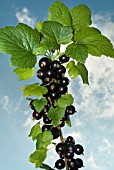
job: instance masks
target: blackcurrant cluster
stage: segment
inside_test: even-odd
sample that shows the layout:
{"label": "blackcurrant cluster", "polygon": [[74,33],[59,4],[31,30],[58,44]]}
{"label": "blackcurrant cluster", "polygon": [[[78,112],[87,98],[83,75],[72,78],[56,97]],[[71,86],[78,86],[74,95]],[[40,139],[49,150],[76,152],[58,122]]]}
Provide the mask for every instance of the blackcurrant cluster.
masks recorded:
{"label": "blackcurrant cluster", "polygon": [[75,159],[74,156],[75,154],[79,155],[83,154],[84,150],[83,146],[79,144],[75,144],[75,142],[72,136],[68,136],[64,143],[62,142],[57,144],[56,147],[56,151],[58,154],[60,158],[61,159],[58,159],[55,163],[55,167],[58,169],[63,169],[65,166],[65,161],[67,165],[69,169],[70,170],[79,170],[77,169],[83,167],[83,163],[82,159],[78,158]]}
{"label": "blackcurrant cluster", "polygon": [[[42,80],[42,82],[41,86],[45,86],[48,90],[47,94],[43,95],[47,100],[47,105],[45,105],[43,110],[39,113],[36,111],[33,105],[33,102],[34,100],[31,101],[29,105],[33,111],[33,119],[40,120],[42,117],[43,119],[44,124],[42,127],[42,132],[46,131],[44,130],[49,130],[51,131],[53,135],[53,139],[54,139],[58,138],[61,134],[60,128],[56,127],[55,127],[51,124],[52,120],[47,116],[49,111],[50,107],[55,107],[53,108],[57,107],[54,105],[57,100],[64,94],[67,93],[68,89],[69,80],[66,76],[65,78],[66,68],[61,64],[68,62],[70,58],[65,55],[63,55],[58,59],[60,60],[52,60],[46,57],[41,58],[39,61],[39,67],[40,67],[37,72],[37,77]],[[64,116],[62,120],[61,121],[60,127],[62,127],[65,125],[65,121],[68,119],[69,115],[71,115],[75,113],[75,107],[72,105],[66,107]]]}

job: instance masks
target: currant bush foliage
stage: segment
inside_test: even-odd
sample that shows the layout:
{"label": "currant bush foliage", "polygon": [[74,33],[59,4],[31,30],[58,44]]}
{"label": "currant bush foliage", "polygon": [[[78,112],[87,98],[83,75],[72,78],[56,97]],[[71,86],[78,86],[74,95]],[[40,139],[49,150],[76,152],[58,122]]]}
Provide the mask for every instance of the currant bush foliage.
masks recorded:
{"label": "currant bush foliage", "polygon": [[[36,75],[42,82],[42,84],[38,83],[31,84],[19,89],[23,90],[23,95],[32,98],[27,98],[27,100],[30,100],[30,107],[33,111],[33,119],[36,119],[38,121],[32,128],[29,135],[32,139],[36,141],[36,151],[30,155],[29,161],[35,164],[36,168],[41,168],[49,170],[53,168],[43,163],[47,156],[48,146],[52,143],[54,139],[60,137],[62,143],[69,151],[69,147],[72,151],[72,153],[63,151],[61,154],[59,152],[60,159],[55,163],[55,167],[59,169],[66,167],[71,169],[75,168],[76,169],[83,167],[83,162],[80,158],[74,159],[74,152],[78,155],[82,154],[84,149],[80,144],[74,145],[74,141],[72,137],[68,137],[66,141],[63,140],[61,128],[66,124],[71,128],[71,121],[70,116],[74,114],[77,111],[73,105],[74,99],[71,94],[68,94],[68,89],[69,79],[65,77],[66,69],[71,79],[75,78],[80,75],[84,84],[89,84],[88,77],[88,71],[85,65],[86,60],[89,54],[99,57],[103,55],[114,58],[114,49],[112,44],[110,40],[100,32],[97,28],[91,27],[92,22],[91,19],[91,11],[86,5],[82,4],[74,7],[70,9],[61,2],[56,0],[49,9],[48,21],[39,21],[34,29],[27,25],[20,22],[16,27],[12,26],[8,26],[0,29],[0,52],[10,55],[10,66],[14,67],[14,73],[18,76],[20,81],[29,79],[33,77],[37,67],[38,70]],[[67,46],[63,53],[61,50],[63,44]],[[40,59],[38,67],[37,62],[42,55],[43,60]],[[72,158],[71,161],[67,161],[68,158]],[[42,126],[42,118],[44,124]]]}

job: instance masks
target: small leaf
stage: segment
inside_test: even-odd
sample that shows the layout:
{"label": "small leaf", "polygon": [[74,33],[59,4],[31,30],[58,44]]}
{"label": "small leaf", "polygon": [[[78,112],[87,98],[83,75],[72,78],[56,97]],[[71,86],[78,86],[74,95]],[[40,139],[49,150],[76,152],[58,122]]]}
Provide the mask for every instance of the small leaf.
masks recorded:
{"label": "small leaf", "polygon": [[76,42],[83,45],[83,44],[87,46],[88,48],[88,53],[94,56],[99,56],[103,55],[113,57],[114,59],[114,50],[112,44],[108,38],[102,35],[100,31],[97,29],[93,27],[89,27],[91,28],[86,28],[78,32],[74,35],[74,38]]}
{"label": "small leaf", "polygon": [[91,25],[92,21],[91,20],[91,11],[90,10],[86,5],[82,4],[81,5],[73,7],[71,11],[72,21],[72,25],[74,29],[74,30],[78,31],[85,28],[85,27],[89,27],[87,26]]}
{"label": "small leaf", "polygon": [[37,124],[33,126],[29,135],[30,138],[31,136],[34,141],[41,132],[42,134],[42,131],[40,127],[40,122],[37,123]]}
{"label": "small leaf", "polygon": [[55,105],[60,107],[64,107],[72,105],[72,104],[74,100],[74,99],[71,94],[63,94],[65,95],[61,95],[61,96],[55,104]]}
{"label": "small leaf", "polygon": [[64,116],[65,112],[65,107],[62,107],[52,108],[52,106],[48,112],[48,117],[52,119],[52,123],[54,126],[58,126],[61,122],[60,119],[61,121]]}
{"label": "small leaf", "polygon": [[37,136],[36,148],[37,150],[40,149],[45,148],[45,150],[50,143],[51,145],[51,142],[53,138],[53,136],[51,132],[47,130],[48,131],[45,131],[41,133]]}
{"label": "small leaf", "polygon": [[10,54],[11,56],[11,66],[16,66],[22,68],[33,68],[35,65],[37,61],[36,56],[36,50],[38,46],[40,41],[40,37],[38,33],[38,31],[34,30],[30,27],[24,24],[21,23],[16,26],[16,27],[9,26],[0,29],[0,51],[4,53],[5,54]]}
{"label": "small leaf", "polygon": [[14,68],[14,73],[18,75],[19,77],[20,82],[22,80],[26,80],[32,78],[34,75],[34,70],[33,69],[25,68],[16,68],[15,70]]}
{"label": "small leaf", "polygon": [[86,46],[87,45],[81,44],[77,44],[73,43],[69,45],[68,45],[66,49],[65,54],[70,57],[81,63],[85,63],[85,61],[88,56],[88,50]]}
{"label": "small leaf", "polygon": [[46,158],[47,156],[47,150],[45,149],[38,149],[40,150],[36,150],[34,153],[30,155],[29,160],[31,163],[35,163],[35,167],[38,168],[39,168]]}
{"label": "small leaf", "polygon": [[68,117],[66,121],[65,121],[68,126],[71,127],[72,126],[71,123],[70,117]]}
{"label": "small leaf", "polygon": [[89,84],[88,79],[88,73],[87,69],[84,64],[78,63],[76,66],[74,61],[70,61],[67,65],[66,69],[67,68],[68,69],[68,73],[72,79],[73,78],[74,78],[78,76],[79,75],[80,75],[83,81],[83,83],[88,84]]}
{"label": "small leaf", "polygon": [[71,26],[71,15],[68,7],[63,4],[62,2],[56,1],[56,3],[55,1],[49,9],[50,15],[49,13],[48,20],[57,22],[63,25],[64,26]]}
{"label": "small leaf", "polygon": [[46,170],[55,170],[48,165],[43,163],[41,163],[43,164],[39,167]]}
{"label": "small leaf", "polygon": [[43,106],[47,104],[47,102],[46,98],[42,98],[40,99],[35,99],[33,102],[33,106],[36,108],[34,109],[38,112],[42,112],[40,111],[45,107]]}
{"label": "small leaf", "polygon": [[35,96],[33,95],[40,97],[38,96],[42,96],[42,95],[47,93],[47,88],[43,86],[39,86],[41,85],[39,83],[35,83],[35,84],[26,85],[25,87],[19,89],[22,90],[23,90],[23,95],[26,96]]}
{"label": "small leaf", "polygon": [[36,26],[36,29],[40,32],[42,28],[43,22],[41,21],[39,21]]}
{"label": "small leaf", "polygon": [[80,73],[76,66],[74,61],[70,61],[67,65],[66,68],[68,69],[68,73],[72,79],[78,77],[76,76],[80,75]]}

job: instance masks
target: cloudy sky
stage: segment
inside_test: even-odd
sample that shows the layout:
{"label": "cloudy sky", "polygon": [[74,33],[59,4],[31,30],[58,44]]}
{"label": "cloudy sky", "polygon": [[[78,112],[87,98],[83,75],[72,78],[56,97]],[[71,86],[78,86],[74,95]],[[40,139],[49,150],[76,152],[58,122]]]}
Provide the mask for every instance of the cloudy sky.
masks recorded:
{"label": "cloudy sky", "polygon": [[[69,93],[72,93],[75,99],[74,103],[78,111],[76,115],[72,116],[72,128],[67,127],[63,128],[63,132],[65,137],[70,134],[75,138],[76,142],[81,144],[84,146],[85,150],[84,156],[81,156],[84,162],[84,170],[113,170],[114,168],[114,96],[114,60],[110,58],[104,56],[100,57],[95,57],[89,56],[86,62],[86,66],[88,70],[89,74],[89,79],[90,85],[84,85],[79,77],[71,81],[69,88]],[[0,169],[7,170],[35,170],[34,166],[28,160],[30,153],[34,152],[35,144],[28,137],[32,121],[32,111],[28,107],[28,103],[22,95],[22,91],[18,89],[26,84],[34,83],[39,80],[35,77],[27,81],[21,82],[19,81],[17,76],[13,73],[13,69],[9,65],[9,56],[0,53],[0,71],[1,75],[0,82],[0,148]],[[32,0],[34,1],[26,0],[21,1],[17,0],[5,0],[0,3],[0,27],[4,27],[8,25],[16,26],[20,21],[34,27],[39,20],[46,20],[48,12],[48,9],[55,0]],[[101,30],[103,34],[107,36],[112,42],[114,44],[114,0],[94,0],[96,1],[88,0],[82,0],[78,1],[74,0],[63,0],[61,1],[71,8],[76,5],[84,3],[91,9],[92,13],[93,26],[97,27]],[[50,156],[47,158],[46,162],[53,166],[55,161],[59,158],[53,149],[49,154]]]}

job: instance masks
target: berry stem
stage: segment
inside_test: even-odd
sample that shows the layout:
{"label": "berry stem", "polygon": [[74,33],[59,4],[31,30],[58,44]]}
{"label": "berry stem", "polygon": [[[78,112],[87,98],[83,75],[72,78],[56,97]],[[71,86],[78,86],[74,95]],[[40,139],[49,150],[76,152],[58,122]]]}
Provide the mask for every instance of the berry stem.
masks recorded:
{"label": "berry stem", "polygon": [[[64,140],[62,132],[60,125],[59,128],[61,132],[60,138],[61,142],[64,142]],[[65,157],[65,162],[66,170],[68,170],[67,159]]]}

